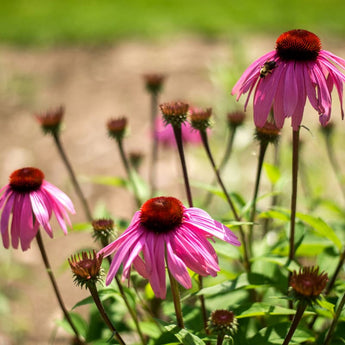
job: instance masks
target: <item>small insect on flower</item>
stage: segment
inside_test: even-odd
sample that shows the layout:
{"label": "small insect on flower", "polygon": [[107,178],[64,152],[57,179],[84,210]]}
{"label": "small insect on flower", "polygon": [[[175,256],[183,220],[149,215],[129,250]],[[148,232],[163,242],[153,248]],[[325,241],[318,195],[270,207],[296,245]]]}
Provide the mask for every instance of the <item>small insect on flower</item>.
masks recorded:
{"label": "small insect on flower", "polygon": [[273,69],[277,67],[276,61],[272,60],[273,61],[266,61],[263,66],[260,70],[260,78],[265,78],[268,74],[272,74]]}

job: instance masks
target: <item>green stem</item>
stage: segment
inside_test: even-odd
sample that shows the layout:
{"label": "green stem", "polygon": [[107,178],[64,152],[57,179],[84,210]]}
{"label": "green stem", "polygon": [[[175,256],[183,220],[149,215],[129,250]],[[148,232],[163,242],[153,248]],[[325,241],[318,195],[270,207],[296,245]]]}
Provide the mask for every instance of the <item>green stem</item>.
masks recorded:
{"label": "green stem", "polygon": [[[206,305],[204,295],[200,295],[199,298],[201,305],[201,310],[203,322],[204,329],[206,334],[209,334],[209,331],[207,325],[208,320],[207,316]],[[198,277],[199,287],[199,291],[203,289],[203,277],[199,275]]]}
{"label": "green stem", "polygon": [[295,251],[295,229],[296,217],[297,195],[298,169],[299,147],[299,130],[293,132],[293,140],[292,173],[292,185],[291,204],[291,208],[290,231],[290,238],[289,257],[289,262],[294,261]]}
{"label": "green stem", "polygon": [[256,179],[255,184],[254,193],[252,201],[252,206],[250,218],[250,223],[248,237],[248,243],[250,255],[252,256],[253,231],[256,212],[256,207],[257,199],[259,188],[261,176],[262,168],[266,151],[268,146],[268,142],[266,141],[260,141],[260,147],[258,161]]}
{"label": "green stem", "polygon": [[[232,149],[237,127],[234,127],[232,131],[230,131],[230,133],[226,148],[226,150],[219,166],[219,173],[221,173],[227,163],[228,162],[231,155]],[[214,194],[210,192],[208,192],[205,199],[204,203],[204,207],[207,208],[207,207],[211,202]],[[217,182],[216,177],[212,182],[211,186],[214,186]]]}
{"label": "green stem", "polygon": [[334,333],[337,323],[343,308],[344,308],[345,302],[345,294],[344,294],[338,307],[336,311],[335,316],[329,329],[328,333],[324,342],[324,345],[329,345]]}
{"label": "green stem", "polygon": [[178,284],[175,279],[172,275],[168,269],[169,279],[170,279],[170,283],[173,299],[176,316],[177,321],[177,325],[181,328],[184,328],[184,324],[182,311],[180,299],[180,294]]}
{"label": "green stem", "polygon": [[[221,187],[223,192],[230,207],[237,222],[242,221],[238,214],[229,194],[227,191],[225,186],[221,178],[219,173],[219,169],[217,168],[210,149],[208,142],[207,133],[203,130],[199,130],[204,147],[213,169],[216,176],[218,182]],[[250,270],[250,264],[248,250],[244,231],[241,225],[239,225],[239,230],[242,243],[244,252],[244,266],[247,272],[251,271]]]}
{"label": "green stem", "polygon": [[121,159],[125,169],[128,179],[130,182],[133,189],[134,197],[138,208],[142,204],[138,194],[139,196],[136,184],[133,177],[132,171],[130,166],[126,155],[123,147],[123,143],[122,140],[115,140],[117,141]]}
{"label": "green stem", "polygon": [[156,132],[156,123],[158,103],[158,96],[157,92],[151,92],[151,134],[153,142],[152,143],[151,161],[150,168],[149,178],[151,189],[151,198],[155,196],[156,190],[156,172],[158,157],[158,144]]}
{"label": "green stem", "polygon": [[84,342],[81,341],[79,333],[74,324],[65,306],[54,275],[49,262],[43,242],[40,231],[39,229],[36,235],[36,238],[40,251],[45,267],[53,287],[56,296],[61,309],[66,319],[73,331],[77,339],[78,343],[78,344],[82,344]]}
{"label": "green stem", "polygon": [[345,260],[345,248],[341,255],[339,259],[338,264],[334,273],[325,291],[325,295],[328,295],[331,291],[335,283],[337,277],[344,264]]}
{"label": "green stem", "polygon": [[53,136],[56,145],[60,155],[67,169],[70,176],[70,178],[84,210],[86,217],[90,223],[93,219],[91,211],[86,199],[78,182],[75,174],[63,147],[58,133],[54,133]]}
{"label": "green stem", "polygon": [[217,345],[222,345],[223,344],[224,336],[225,335],[219,334],[217,337]]}
{"label": "green stem", "polygon": [[105,311],[103,306],[100,300],[97,289],[95,285],[96,284],[88,284],[88,288],[97,307],[99,311],[101,316],[108,327],[113,333],[113,334],[117,340],[121,345],[126,345],[126,344],[115,327],[110,320],[106,312]]}
{"label": "green stem", "polygon": [[191,190],[188,176],[186,163],[184,153],[182,139],[182,132],[181,125],[177,125],[179,126],[172,126],[173,128],[175,138],[179,154],[183,175],[186,193],[187,198],[189,206],[189,207],[193,207],[193,203]]}
{"label": "green stem", "polygon": [[300,302],[297,307],[297,309],[291,325],[288,333],[286,336],[282,345],[288,345],[292,338],[293,334],[294,334],[301,319],[307,306],[307,304],[303,303]]}

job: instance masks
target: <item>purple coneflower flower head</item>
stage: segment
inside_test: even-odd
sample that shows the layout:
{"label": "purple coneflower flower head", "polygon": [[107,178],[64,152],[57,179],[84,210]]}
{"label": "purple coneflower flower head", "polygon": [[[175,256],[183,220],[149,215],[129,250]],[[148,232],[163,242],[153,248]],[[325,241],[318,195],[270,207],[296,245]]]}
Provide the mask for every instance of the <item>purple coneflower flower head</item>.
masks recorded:
{"label": "purple coneflower flower head", "polygon": [[[9,184],[0,189],[0,211],[2,208],[2,213],[0,223],[2,239],[4,247],[9,248],[11,242],[12,247],[17,249],[20,241],[21,249],[24,251],[30,248],[31,241],[35,238],[40,224],[51,238],[53,234],[50,221],[53,212],[59,224],[66,235],[67,233],[66,221],[71,226],[67,211],[73,214],[75,213],[74,207],[69,197],[55,186],[44,180],[44,173],[38,169],[30,167],[26,167],[15,171],[10,175]],[[9,233],[10,214],[12,214],[12,218],[10,226],[10,236]]]}
{"label": "purple coneflower flower head", "polygon": [[246,109],[250,96],[254,89],[254,122],[257,127],[263,127],[273,106],[274,120],[279,129],[283,127],[285,118],[291,117],[293,130],[298,130],[302,120],[305,105],[307,97],[312,107],[319,113],[319,121],[323,126],[327,124],[331,115],[331,93],[335,85],[340,101],[342,117],[344,117],[343,106],[343,84],[345,80],[345,76],[338,68],[345,69],[345,61],[339,57],[326,50],[322,50],[320,39],[314,34],[305,30],[291,30],[280,35],[276,42],[276,49],[264,55],[252,63],[244,73],[233,88],[232,93],[237,95],[237,101],[242,94],[249,92],[245,104]]}
{"label": "purple coneflower flower head", "polygon": [[123,264],[122,280],[128,279],[132,264],[139,274],[148,279],[156,296],[162,299],[166,297],[166,282],[165,261],[170,272],[179,283],[187,289],[191,288],[192,284],[187,267],[201,276],[215,276],[219,270],[217,254],[207,239],[216,237],[236,246],[241,245],[236,236],[224,225],[214,220],[203,210],[196,208],[187,208],[177,199],[173,197],[156,197],[145,202],[140,210],[136,212],[127,230],[116,240],[101,250],[99,254],[106,256],[114,254],[113,260],[106,281],[107,286],[113,280],[122,262]]}

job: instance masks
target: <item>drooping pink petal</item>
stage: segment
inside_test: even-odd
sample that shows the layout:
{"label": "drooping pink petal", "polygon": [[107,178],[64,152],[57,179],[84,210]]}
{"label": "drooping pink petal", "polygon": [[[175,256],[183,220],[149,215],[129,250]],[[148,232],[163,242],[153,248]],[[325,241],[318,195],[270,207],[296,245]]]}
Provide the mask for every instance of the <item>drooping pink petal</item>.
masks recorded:
{"label": "drooping pink petal", "polygon": [[20,242],[22,250],[25,251],[30,248],[31,241],[35,238],[36,234],[34,227],[31,204],[30,198],[28,194],[24,194],[23,197],[22,204],[22,208],[20,220]]}
{"label": "drooping pink petal", "polygon": [[192,286],[192,282],[185,264],[184,263],[174,252],[172,248],[169,240],[167,240],[166,245],[167,258],[167,262],[168,268],[173,276],[176,280],[178,282],[187,289],[190,289]]}
{"label": "drooping pink petal", "polygon": [[9,247],[9,234],[8,227],[10,215],[12,211],[15,197],[12,193],[8,197],[1,216],[1,231],[3,244],[6,249],[10,248]]}
{"label": "drooping pink petal", "polygon": [[16,249],[18,248],[20,237],[19,239],[20,233],[20,224],[22,204],[22,194],[15,194],[14,197],[12,212],[11,234],[11,243],[13,248]]}
{"label": "drooping pink petal", "polygon": [[290,117],[294,114],[298,100],[299,95],[298,92],[298,88],[296,80],[297,75],[297,71],[295,71],[295,70],[297,63],[294,64],[290,63],[286,66],[285,82],[284,89],[283,105],[284,103],[284,113],[286,117]]}
{"label": "drooping pink petal", "polygon": [[303,64],[299,63],[296,63],[296,83],[298,86],[298,95],[297,102],[292,118],[291,123],[294,131],[298,130],[301,124],[305,105],[307,96],[306,93],[306,89],[304,83],[304,77],[303,79],[304,71],[303,73],[304,68]]}
{"label": "drooping pink petal", "polygon": [[30,198],[33,212],[37,220],[51,238],[53,237],[53,234],[52,229],[50,225],[51,209],[51,205],[49,201],[43,193],[38,190],[39,191],[32,191],[30,194]]}
{"label": "drooping pink petal", "polygon": [[128,256],[124,262],[122,278],[128,278],[128,275],[130,271],[130,268],[133,262],[137,256],[138,256],[142,249],[144,245],[144,236],[140,236],[142,237],[139,237],[136,243],[132,246],[130,251],[128,252]]}

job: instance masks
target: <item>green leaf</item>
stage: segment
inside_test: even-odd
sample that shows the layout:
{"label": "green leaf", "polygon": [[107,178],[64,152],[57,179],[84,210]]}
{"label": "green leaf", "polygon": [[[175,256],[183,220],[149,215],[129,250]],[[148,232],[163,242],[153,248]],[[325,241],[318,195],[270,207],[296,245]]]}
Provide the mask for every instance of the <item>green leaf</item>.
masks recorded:
{"label": "green leaf", "polygon": [[184,329],[180,329],[178,326],[174,325],[168,325],[164,327],[168,332],[172,333],[183,345],[206,345],[204,341],[195,335],[189,332],[188,330]]}
{"label": "green leaf", "polygon": [[120,177],[108,176],[104,176],[98,175],[100,176],[94,176],[89,178],[90,181],[94,183],[103,185],[119,187],[128,187],[128,181],[125,179]]}
{"label": "green leaf", "polygon": [[263,163],[263,167],[267,176],[269,180],[273,185],[277,183],[277,182],[281,177],[281,173],[278,167],[268,163]]}
{"label": "green leaf", "polygon": [[[108,298],[119,294],[119,292],[112,288],[106,288],[104,289],[98,290],[98,294],[101,301],[102,301]],[[72,310],[73,310],[78,307],[85,305],[92,304],[94,303],[92,296],[89,296],[76,303],[72,308]]]}
{"label": "green leaf", "polygon": [[287,210],[283,210],[276,209],[267,211],[261,213],[259,217],[262,218],[269,218],[281,220],[287,222],[291,221],[290,220],[290,214]]}
{"label": "green leaf", "polygon": [[[295,314],[295,310],[265,303],[264,303],[259,302],[248,305],[248,309],[246,309],[239,314],[235,314],[238,319],[250,317],[264,316],[268,316],[289,315],[293,315]],[[311,312],[305,312],[304,315],[312,315],[315,313]]]}
{"label": "green leaf", "polygon": [[341,250],[342,246],[342,244],[340,240],[333,230],[325,221],[318,217],[315,217],[308,215],[300,213],[296,213],[296,216],[301,220],[312,227],[318,234],[326,238],[327,238],[334,243],[339,250]]}
{"label": "green leaf", "polygon": [[92,225],[91,227],[90,223],[73,223],[72,227],[73,231],[80,232],[87,231],[92,229]]}
{"label": "green leaf", "polygon": [[[289,323],[281,323],[261,329],[254,337],[250,339],[248,343],[258,345],[282,344],[285,337],[292,323],[288,322]],[[315,339],[313,335],[311,330],[305,329],[297,328],[289,344],[297,344],[299,345],[307,341],[314,343]]]}
{"label": "green leaf", "polygon": [[253,289],[259,287],[259,286],[272,285],[274,284],[271,279],[261,274],[255,273],[243,273],[234,280],[232,281],[226,281],[211,287],[205,288],[199,291],[196,295],[201,295],[210,296],[222,294],[241,289]]}
{"label": "green leaf", "polygon": [[318,313],[322,313],[322,315],[327,316],[327,314],[330,319],[333,319],[335,314],[334,311],[334,304],[331,303],[326,300],[324,296],[320,295],[320,296],[316,301],[317,305],[319,306],[328,313],[324,313],[322,311],[318,310]]}
{"label": "green leaf", "polygon": [[[75,313],[69,313],[69,315],[73,323],[73,324],[76,328],[81,336],[85,338],[87,333],[88,327],[87,323],[79,314]],[[63,329],[71,334],[75,334],[71,327],[69,323],[67,322],[66,318],[58,320],[57,319],[56,323],[63,328]]]}

